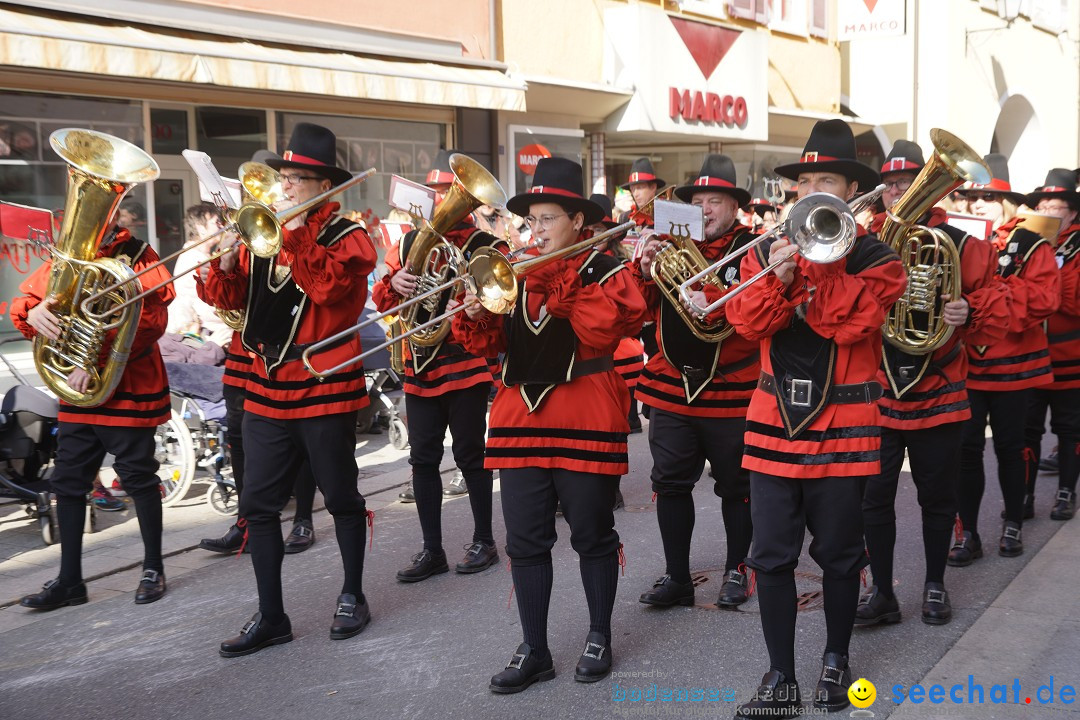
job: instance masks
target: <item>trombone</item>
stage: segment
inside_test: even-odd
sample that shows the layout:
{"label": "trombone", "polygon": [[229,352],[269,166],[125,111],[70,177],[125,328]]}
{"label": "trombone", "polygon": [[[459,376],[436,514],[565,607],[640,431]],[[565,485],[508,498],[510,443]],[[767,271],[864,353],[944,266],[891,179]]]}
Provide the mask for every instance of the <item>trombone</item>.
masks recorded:
{"label": "trombone", "polygon": [[692,300],[690,294],[692,287],[734,259],[777,235],[790,239],[803,257],[810,262],[825,264],[841,259],[852,249],[857,233],[855,216],[876,202],[884,191],[885,185],[880,185],[872,191],[848,203],[830,193],[818,192],[804,196],[792,205],[786,219],[772,230],[718,260],[681,284],[679,288],[680,296],[693,312],[705,317],[727,303],[748,286],[758,281],[792,256],[776,260],[708,305],[702,307]]}
{"label": "trombone", "polygon": [[325,370],[316,370],[311,361],[311,355],[336,344],[361,330],[410,306],[449,289],[459,283],[465,283],[483,307],[493,314],[506,315],[512,310],[517,300],[519,291],[519,279],[536,270],[558,260],[574,256],[605,242],[635,226],[635,222],[631,220],[592,237],[543,255],[512,263],[505,255],[490,247],[483,247],[473,253],[467,265],[467,272],[411,298],[386,311],[370,317],[357,324],[310,345],[303,351],[301,359],[310,373],[321,380],[365,358],[413,335],[443,322],[467,307],[463,304],[395,336],[391,339]]}
{"label": "trombone", "polygon": [[[377,171],[373,167],[355,175],[345,182],[296,206],[276,213],[258,199],[250,200],[227,214],[227,226],[149,265],[122,282],[111,285],[84,299],[81,305],[82,310],[87,316],[99,321],[151,295],[180,277],[214,261],[242,244],[255,256],[265,258],[274,257],[280,250],[283,238],[283,228],[288,222],[366,179]],[[128,283],[162,266],[193,247],[203,244],[227,232],[235,232],[239,237],[239,242],[214,252],[205,260],[161,282],[103,313],[94,312],[90,307],[97,301]],[[274,175],[265,175],[270,179],[278,173],[260,163],[245,163],[242,167],[261,166]],[[269,187],[259,191],[266,198],[275,198],[272,181]],[[260,167],[248,168],[253,171],[263,172]],[[248,177],[242,183],[248,188]]]}

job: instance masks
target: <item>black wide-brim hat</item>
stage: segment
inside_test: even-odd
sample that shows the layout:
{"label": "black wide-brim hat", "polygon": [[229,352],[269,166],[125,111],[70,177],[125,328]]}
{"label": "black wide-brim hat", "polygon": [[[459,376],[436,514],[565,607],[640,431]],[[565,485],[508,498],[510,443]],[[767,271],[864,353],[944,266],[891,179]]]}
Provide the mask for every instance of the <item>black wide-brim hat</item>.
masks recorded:
{"label": "black wide-brim hat", "polygon": [[962,186],[962,192],[978,192],[998,194],[1008,199],[1018,206],[1025,203],[1026,198],[1024,194],[1012,191],[1009,174],[1007,159],[1004,155],[997,153],[990,153],[983,158],[991,173],[991,181],[985,185],[966,183]]}
{"label": "black wide-brim hat", "polygon": [[604,212],[604,216],[599,222],[609,229],[616,227],[619,223],[613,220],[612,216],[613,210],[613,202],[606,194],[591,194],[589,200],[598,205]]}
{"label": "black wide-brim hat", "polygon": [[435,186],[452,184],[456,178],[450,166],[450,157],[459,151],[455,150],[440,149],[433,165],[426,176],[424,184],[430,187]]}
{"label": "black wide-brim hat", "polygon": [[279,171],[285,168],[296,168],[312,171],[330,180],[333,185],[339,185],[351,178],[353,173],[337,166],[336,137],[332,130],[312,123],[300,122],[294,128],[286,150],[279,159],[271,158],[266,161],[267,165]]}
{"label": "black wide-brim hat", "polygon": [[737,186],[737,176],[734,164],[730,157],[720,154],[707,154],[698,176],[693,182],[676,188],[673,193],[681,200],[688,203],[692,202],[693,195],[699,192],[720,192],[728,194],[735,198],[739,207],[745,206],[751,199],[750,192]]}
{"label": "black wide-brim hat", "polygon": [[650,159],[646,157],[642,157],[633,162],[627,183],[619,186],[622,190],[630,190],[630,184],[646,182],[656,182],[659,188],[665,187],[665,181],[656,175],[655,171]]}
{"label": "black wide-brim hat", "polygon": [[583,212],[586,226],[601,221],[604,217],[604,208],[583,196],[583,172],[580,164],[565,158],[553,157],[539,159],[533,178],[533,185],[528,191],[515,195],[506,203],[506,207],[512,212],[523,217],[528,216],[530,206],[536,203],[556,203],[574,212]]}
{"label": "black wide-brim hat", "polygon": [[[902,172],[918,173],[925,166],[923,151],[917,143],[903,139],[896,142],[885,159],[880,171],[881,176],[891,173]],[[864,188],[868,190],[873,188]]]}
{"label": "black wide-brim hat", "polygon": [[1076,183],[1077,179],[1075,171],[1063,168],[1054,168],[1049,171],[1043,186],[1038,187],[1025,197],[1025,204],[1034,210],[1040,200],[1050,198],[1062,199],[1080,205],[1080,192],[1076,192]]}
{"label": "black wide-brim hat", "polygon": [[850,180],[858,183],[860,193],[867,192],[875,188],[880,180],[878,173],[868,166],[858,161],[855,138],[848,124],[841,119],[819,121],[815,124],[799,161],[776,167],[773,171],[783,177],[796,181],[800,173],[813,172],[828,172],[841,174]]}

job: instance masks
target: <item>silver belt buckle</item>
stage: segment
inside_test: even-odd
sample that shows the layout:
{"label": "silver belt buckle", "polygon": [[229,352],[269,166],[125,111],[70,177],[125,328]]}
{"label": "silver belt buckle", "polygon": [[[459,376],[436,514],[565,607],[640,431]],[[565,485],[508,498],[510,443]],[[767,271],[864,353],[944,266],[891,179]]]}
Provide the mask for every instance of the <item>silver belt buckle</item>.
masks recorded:
{"label": "silver belt buckle", "polygon": [[788,392],[788,396],[789,404],[794,407],[811,407],[811,392],[813,385],[813,381],[808,379],[789,379],[790,385]]}

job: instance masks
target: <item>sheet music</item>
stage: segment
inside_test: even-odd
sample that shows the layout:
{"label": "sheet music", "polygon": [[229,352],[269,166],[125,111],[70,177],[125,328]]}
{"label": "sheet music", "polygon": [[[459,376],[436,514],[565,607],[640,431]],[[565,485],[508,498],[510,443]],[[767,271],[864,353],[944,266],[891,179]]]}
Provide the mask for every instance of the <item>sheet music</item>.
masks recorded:
{"label": "sheet music", "polygon": [[704,237],[704,219],[702,207],[685,203],[661,200],[656,200],[654,204],[654,225],[656,232],[670,235],[675,234],[688,235],[695,241],[700,242]]}
{"label": "sheet music", "polygon": [[181,152],[185,159],[195,172],[202,186],[206,189],[208,201],[213,202],[220,207],[235,209],[239,207],[239,196],[235,197],[207,154],[203,152],[186,149]]}
{"label": "sheet music", "polygon": [[388,202],[390,206],[406,212],[419,214],[430,221],[434,209],[436,193],[432,188],[410,181],[397,175],[392,175],[390,185]]}

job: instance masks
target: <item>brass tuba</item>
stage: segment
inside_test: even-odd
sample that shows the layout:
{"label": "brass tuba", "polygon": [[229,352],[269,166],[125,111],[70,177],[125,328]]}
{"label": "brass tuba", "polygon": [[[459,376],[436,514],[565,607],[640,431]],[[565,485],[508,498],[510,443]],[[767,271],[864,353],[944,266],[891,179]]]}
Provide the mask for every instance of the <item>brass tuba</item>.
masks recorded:
{"label": "brass tuba", "polygon": [[941,310],[943,293],[957,300],[962,292],[960,257],[955,244],[944,230],[917,225],[918,220],[952,190],[965,182],[987,184],[990,178],[989,170],[977,153],[965,143],[947,131],[935,128],[929,133],[934,149],[930,159],[919,173],[911,186],[891,209],[886,209],[886,219],[879,233],[879,239],[898,253],[908,275],[908,285],[904,294],[887,313],[882,332],[885,340],[908,355],[926,355],[943,346],[952,335],[953,327],[944,323]]}
{"label": "brass tuba", "polygon": [[[462,154],[456,153],[450,156],[450,166],[455,178],[442,203],[435,209],[431,221],[422,221],[409,249],[404,269],[417,276],[416,296],[438,287],[467,272],[466,262],[459,249],[442,236],[480,206],[487,205],[502,211],[507,201],[506,193],[496,179],[478,162]],[[440,313],[458,288],[455,283],[444,292],[431,295],[421,302],[413,303],[402,310],[399,320],[404,333],[411,331],[410,341],[419,346],[433,346],[439,344],[450,331],[450,320],[419,330],[415,329]]]}
{"label": "brass tuba", "polygon": [[[59,319],[59,339],[52,341],[39,334],[32,343],[35,367],[45,383],[59,398],[75,406],[94,407],[105,403],[112,396],[127,363],[141,312],[141,301],[128,302],[141,288],[130,268],[117,258],[95,258],[120,201],[138,183],[156,180],[160,170],[151,156],[136,146],[121,139],[96,131],[70,128],[54,131],[49,138],[54,151],[68,164],[68,187],[62,227],[52,255],[51,269],[45,296],[57,299],[51,310]],[[66,380],[76,367],[91,376],[86,392],[75,391]],[[95,318],[83,313],[82,302],[115,282],[120,284],[93,303]],[[102,364],[98,357],[107,346],[108,356]],[[105,337],[115,331],[110,344]]]}
{"label": "brass tuba", "polygon": [[700,275],[698,283],[714,286],[725,292],[729,289],[714,270],[701,276],[702,271],[710,267],[709,261],[704,257],[689,234],[679,234],[673,227],[670,238],[655,254],[651,267],[652,277],[658,289],[667,299],[683,321],[696,337],[706,342],[719,342],[731,334],[734,328],[722,318],[712,323],[706,322],[704,317],[690,311],[684,303],[680,294],[680,286],[691,278]]}

